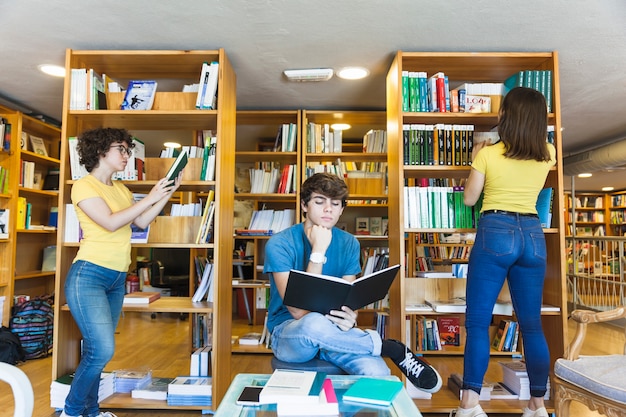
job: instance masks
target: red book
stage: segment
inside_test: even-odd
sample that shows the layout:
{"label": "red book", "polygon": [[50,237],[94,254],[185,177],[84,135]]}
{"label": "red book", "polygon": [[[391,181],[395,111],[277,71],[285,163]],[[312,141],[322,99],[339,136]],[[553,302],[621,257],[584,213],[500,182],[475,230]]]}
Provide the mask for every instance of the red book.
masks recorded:
{"label": "red book", "polygon": [[439,317],[437,321],[441,342],[442,345],[455,346],[460,346],[460,318],[457,316],[447,316],[445,317]]}
{"label": "red book", "polygon": [[445,84],[445,80],[444,78],[440,76],[440,77],[436,79],[437,102],[437,107],[439,112],[446,112],[446,101]]}

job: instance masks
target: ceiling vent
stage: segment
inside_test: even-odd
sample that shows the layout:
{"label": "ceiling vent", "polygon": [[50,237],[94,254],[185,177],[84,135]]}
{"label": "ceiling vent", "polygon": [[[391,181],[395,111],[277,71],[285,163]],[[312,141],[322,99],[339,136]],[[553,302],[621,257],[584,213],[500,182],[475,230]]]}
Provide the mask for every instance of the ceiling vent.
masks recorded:
{"label": "ceiling vent", "polygon": [[334,71],[330,68],[315,68],[313,69],[307,69],[285,70],[284,73],[288,80],[296,82],[317,82],[330,80],[332,78]]}
{"label": "ceiling vent", "polygon": [[626,140],[621,140],[616,142],[594,149],[569,156],[563,158],[563,169],[564,175],[573,176],[587,172],[591,173],[611,168],[622,166],[626,164]]}

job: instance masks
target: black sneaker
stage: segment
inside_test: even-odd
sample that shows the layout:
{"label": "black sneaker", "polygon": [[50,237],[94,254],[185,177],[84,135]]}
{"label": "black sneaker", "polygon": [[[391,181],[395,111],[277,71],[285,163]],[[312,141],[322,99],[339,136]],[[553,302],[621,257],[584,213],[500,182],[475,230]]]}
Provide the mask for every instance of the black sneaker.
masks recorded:
{"label": "black sneaker", "polygon": [[389,357],[415,387],[425,392],[434,393],[440,390],[442,383],[442,379],[436,370],[424,360],[413,353],[409,348],[399,341],[392,339],[383,340],[382,351],[381,355]]}

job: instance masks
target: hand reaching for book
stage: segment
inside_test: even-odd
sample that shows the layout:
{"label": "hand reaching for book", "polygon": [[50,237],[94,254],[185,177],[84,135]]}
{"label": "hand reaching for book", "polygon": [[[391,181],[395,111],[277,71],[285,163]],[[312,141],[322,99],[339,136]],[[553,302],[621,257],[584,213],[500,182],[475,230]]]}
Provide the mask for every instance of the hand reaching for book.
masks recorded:
{"label": "hand reaching for book", "polygon": [[346,306],[342,306],[340,310],[331,310],[329,314],[324,315],[336,325],[343,331],[347,331],[357,326],[356,325],[357,313]]}

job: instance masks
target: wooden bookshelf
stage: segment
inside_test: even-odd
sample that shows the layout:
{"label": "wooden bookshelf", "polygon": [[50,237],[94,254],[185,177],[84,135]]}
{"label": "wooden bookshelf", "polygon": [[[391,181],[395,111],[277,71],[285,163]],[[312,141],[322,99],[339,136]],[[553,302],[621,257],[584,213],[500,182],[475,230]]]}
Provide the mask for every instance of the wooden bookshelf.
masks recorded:
{"label": "wooden bookshelf", "polygon": [[[430,313],[405,311],[406,304],[423,302],[427,296],[438,296],[444,299],[464,295],[465,279],[416,279],[406,275],[406,263],[414,249],[414,234],[426,232],[469,232],[473,230],[443,229],[404,229],[405,205],[403,187],[407,178],[442,178],[465,179],[469,174],[470,168],[466,166],[404,166],[403,161],[403,125],[412,123],[435,124],[473,124],[476,131],[488,131],[497,125],[498,113],[475,114],[471,113],[404,112],[402,105],[402,71],[426,71],[429,76],[442,70],[449,78],[450,89],[463,82],[501,82],[520,70],[551,70],[553,74],[552,94],[553,98],[553,112],[549,114],[549,124],[555,126],[555,145],[558,157],[561,158],[561,124],[559,90],[558,57],[556,52],[524,53],[482,53],[408,52],[398,51],[395,56],[387,75],[387,122],[389,149],[389,239],[391,262],[403,265],[400,278],[395,281],[390,291],[391,304],[389,337],[406,340],[407,324],[406,316]],[[548,263],[544,288],[544,302],[560,307],[560,312],[542,315],[544,328],[550,348],[552,364],[562,353],[567,340],[567,315],[565,269],[564,220],[562,214],[564,209],[562,167],[560,160],[550,172],[545,186],[555,188],[552,227],[544,230],[548,249]],[[444,355],[434,355],[427,351],[423,352],[433,366],[439,370],[444,381],[453,372],[462,373],[462,348],[448,350]],[[415,400],[422,412],[448,412],[458,406],[458,399],[451,401],[450,392],[444,388],[428,400]],[[520,401],[493,401],[481,403],[487,413],[518,413]],[[497,362],[502,357],[499,353],[493,356],[489,366],[489,372],[498,368]],[[460,357],[453,362],[447,358],[456,356]],[[410,333],[415,334],[415,328],[409,328]]]}
{"label": "wooden bookshelf", "polygon": [[[48,225],[51,207],[58,207],[59,190],[43,190],[43,183],[48,172],[59,169],[59,148],[61,136],[61,129],[19,112],[0,106],[0,115],[11,126],[10,147],[7,151],[0,150],[0,165],[9,171],[8,193],[0,195],[0,208],[9,210],[9,238],[0,240],[0,295],[5,297],[2,325],[8,326],[14,295],[18,294],[33,297],[50,294],[54,291],[54,271],[41,271],[44,247],[56,245],[56,230],[41,230],[17,225],[19,205],[17,199],[24,198],[30,205],[30,225]],[[33,184],[24,183],[22,175],[22,162],[33,165],[38,181]],[[34,152],[30,139],[30,135],[42,139],[47,155]],[[25,145],[21,144],[24,138]]]}
{"label": "wooden bookshelf", "polygon": [[[98,127],[125,128],[145,142],[159,139],[155,136],[151,138],[151,131],[183,131],[184,145],[194,145],[197,132],[206,129],[212,130],[218,137],[216,156],[216,181],[183,181],[179,190],[192,199],[197,195],[214,189],[216,206],[213,228],[213,242],[208,244],[176,242],[136,245],[134,250],[140,248],[190,248],[190,289],[194,289],[195,275],[193,257],[203,255],[213,259],[216,277],[231,277],[233,242],[232,235],[233,207],[236,100],[236,76],[224,50],[144,50],[122,51],[118,50],[82,51],[68,49],[66,53],[66,71],[69,75],[71,68],[92,68],[100,74],[105,74],[123,85],[132,79],[159,79],[159,88],[172,90],[159,92],[159,104],[151,110],[139,111],[122,111],[110,106],[108,110],[70,110],[71,82],[67,76],[64,88],[60,186],[58,250],[54,336],[55,340],[52,367],[52,379],[73,371],[79,362],[80,333],[65,305],[64,284],[66,275],[79,245],[63,242],[65,204],[71,203],[70,192],[72,186],[67,138],[78,135],[88,129]],[[188,298],[162,298],[145,307],[124,307],[133,311],[192,313],[213,313],[212,328],[213,409],[217,408],[230,383],[231,321],[231,279],[216,279],[214,287],[214,300],[212,304],[194,303]],[[198,83],[202,66],[205,61],[219,61],[217,110],[197,110],[191,103],[188,93],[181,93],[184,84]],[[107,405],[122,408],[150,408],[143,401],[125,400],[118,402],[113,400]],[[125,182],[132,192],[148,191],[154,185],[153,181]],[[192,339],[190,334],[188,351],[172,351],[172,357],[188,361],[191,353]],[[150,367],[150,358],[145,358],[146,363],[136,364]],[[124,351],[122,346],[117,348],[116,357]],[[115,97],[110,96],[108,102],[115,103]],[[187,407],[192,410],[207,407]],[[160,402],[160,408],[169,408]]]}

